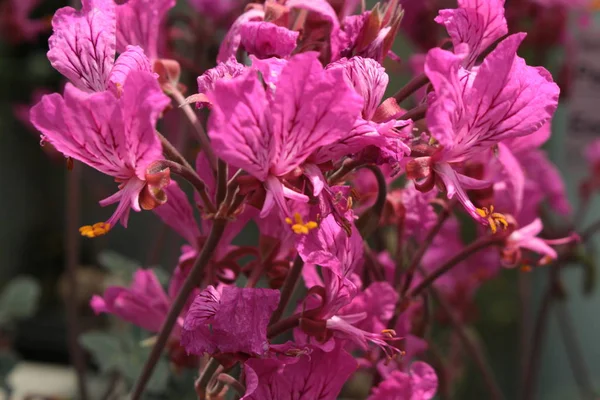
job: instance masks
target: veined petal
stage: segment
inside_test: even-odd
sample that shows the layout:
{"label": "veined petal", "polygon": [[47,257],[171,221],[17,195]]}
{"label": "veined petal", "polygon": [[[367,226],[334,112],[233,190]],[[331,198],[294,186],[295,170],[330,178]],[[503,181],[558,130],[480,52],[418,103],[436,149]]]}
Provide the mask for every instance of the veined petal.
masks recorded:
{"label": "veined petal", "polygon": [[525,187],[525,177],[524,172],[520,164],[508,147],[501,143],[498,143],[498,160],[502,166],[504,171],[505,182],[507,186],[508,193],[514,206],[515,216],[519,213],[522,207]]}
{"label": "veined petal", "polygon": [[167,13],[175,4],[176,0],[129,0],[121,5],[117,6],[117,51],[124,53],[128,45],[138,45],[143,49],[147,57],[154,62],[158,57],[159,35],[163,20]]}
{"label": "veined petal", "polygon": [[324,71],[315,53],[310,52],[293,56],[284,68],[279,79],[272,106],[274,147],[275,151],[271,172],[278,176],[284,175],[303,163],[318,147],[333,143],[350,131],[362,108],[362,99],[344,80],[342,71],[336,70]]}
{"label": "veined petal", "polygon": [[106,90],[109,75],[114,63],[116,43],[116,26],[115,5],[112,0],[82,0],[82,11],[77,11],[71,7],[65,7],[57,10],[52,20],[53,34],[49,39],[49,45],[50,49],[47,54],[51,64],[74,84],[81,89],[90,92],[98,92]]}
{"label": "veined petal", "polygon": [[111,89],[116,96],[120,95],[120,91],[124,86],[126,79],[130,72],[134,70],[141,71],[152,72],[152,68],[149,61],[141,47],[128,45],[125,51],[117,59],[111,71],[108,79],[110,83],[110,91]]}
{"label": "veined petal", "polygon": [[472,67],[480,54],[495,41],[500,38],[508,32],[507,22],[504,16],[504,0],[459,0],[459,8],[440,10],[439,15],[435,19],[436,22],[445,25],[455,47],[462,43],[468,44],[469,48],[469,54],[463,64],[468,68]]}
{"label": "veined petal", "polygon": [[257,76],[255,71],[247,71],[239,77],[215,82],[214,88],[208,95],[213,107],[208,123],[208,133],[216,155],[232,165],[245,170],[260,180],[264,182],[268,174],[272,150],[272,126],[269,106],[266,94]]}
{"label": "veined petal", "polygon": [[264,19],[265,15],[264,10],[256,8],[251,8],[238,17],[229,29],[221,44],[217,58],[217,63],[225,62],[232,57],[235,57],[241,42],[241,28],[244,23],[250,21],[260,21]]}
{"label": "veined petal", "polygon": [[461,184],[458,177],[458,173],[447,163],[434,163],[434,169],[445,185],[448,199],[452,199],[457,194],[459,202],[463,205],[465,209],[475,220],[485,224],[488,222],[478,214],[475,205],[472,203]]}

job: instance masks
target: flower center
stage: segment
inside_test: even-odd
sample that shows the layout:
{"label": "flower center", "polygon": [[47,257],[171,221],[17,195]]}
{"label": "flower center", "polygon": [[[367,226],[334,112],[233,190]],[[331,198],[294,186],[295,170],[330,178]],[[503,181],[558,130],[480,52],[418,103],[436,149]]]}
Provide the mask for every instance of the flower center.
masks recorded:
{"label": "flower center", "polygon": [[504,214],[494,212],[494,207],[492,204],[489,209],[486,207],[480,208],[476,208],[476,211],[481,217],[486,219],[490,227],[491,231],[495,234],[498,230],[498,226],[500,226],[504,229],[508,228],[508,223]]}
{"label": "flower center", "polygon": [[317,222],[313,221],[309,221],[304,223],[301,216],[297,211],[294,215],[294,220],[288,217],[285,218],[286,223],[290,224],[294,233],[308,235],[309,231],[318,227]]}
{"label": "flower center", "polygon": [[79,228],[79,231],[81,235],[89,238],[93,238],[104,235],[110,230],[111,226],[109,223],[102,222],[98,222],[93,225],[86,225]]}

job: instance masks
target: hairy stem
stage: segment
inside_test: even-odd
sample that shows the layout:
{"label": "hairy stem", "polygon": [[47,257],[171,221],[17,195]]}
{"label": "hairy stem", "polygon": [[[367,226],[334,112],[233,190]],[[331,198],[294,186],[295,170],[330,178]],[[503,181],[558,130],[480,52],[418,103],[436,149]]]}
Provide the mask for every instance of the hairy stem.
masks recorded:
{"label": "hairy stem", "polygon": [[489,399],[496,400],[502,400],[504,397],[495,378],[493,371],[484,353],[478,343],[475,342],[450,305],[446,301],[442,294],[435,287],[430,287],[430,292],[436,300],[444,314],[448,317],[452,326],[462,343],[465,349],[470,355],[480,371],[490,395]]}
{"label": "hairy stem", "polygon": [[155,344],[143,368],[142,372],[135,385],[131,399],[136,400],[140,398],[157,362],[167,342],[171,332],[182,310],[186,303],[191,292],[198,284],[201,280],[204,270],[216,248],[222,236],[228,220],[220,219],[216,219],[213,223],[212,227],[206,242],[201,251],[176,298],[171,306],[159,333]]}
{"label": "hairy stem", "polygon": [[68,282],[68,292],[65,298],[65,302],[67,321],[68,344],[71,361],[74,367],[76,372],[80,400],[85,400],[88,398],[86,378],[86,365],[85,356],[79,344],[78,338],[80,330],[77,306],[77,267],[79,260],[79,256],[80,236],[77,231],[80,224],[81,200],[81,165],[74,163],[72,171],[67,171],[66,198],[66,230],[65,232],[66,270]]}
{"label": "hairy stem", "polygon": [[202,149],[205,153],[210,165],[215,173],[217,169],[217,158],[213,152],[207,135],[199,120],[197,115],[192,108],[190,104],[185,102],[185,98],[181,92],[173,85],[171,85],[171,93],[173,97],[179,105],[192,125],[197,135],[197,137]]}
{"label": "hairy stem", "polygon": [[269,322],[269,326],[274,324],[279,321],[285,310],[291,298],[300,277],[304,263],[300,255],[297,255],[292,267],[286,277],[282,287],[280,301],[277,308],[274,313],[273,313]]}
{"label": "hairy stem", "polygon": [[393,96],[397,103],[399,104],[422,87],[429,83],[429,78],[423,73],[412,79],[404,86],[397,92]]}

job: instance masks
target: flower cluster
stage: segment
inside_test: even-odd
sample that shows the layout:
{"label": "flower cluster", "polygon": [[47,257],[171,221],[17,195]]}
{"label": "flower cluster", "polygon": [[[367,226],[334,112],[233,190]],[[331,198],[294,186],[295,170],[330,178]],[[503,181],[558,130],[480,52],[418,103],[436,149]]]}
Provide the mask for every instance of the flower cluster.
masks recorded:
{"label": "flower cluster", "polygon": [[[570,208],[559,173],[540,148],[550,135],[560,90],[546,68],[528,65],[517,53],[526,33],[509,33],[503,0],[459,0],[457,9],[442,9],[426,23],[437,23],[449,38],[444,46],[430,48],[410,61],[416,78],[393,96],[388,95],[389,68],[399,61],[391,48],[400,30],[419,29],[417,2],[403,9],[398,1],[382,2],[370,10],[357,10],[359,1],[285,0],[260,2],[243,8],[242,2],[189,0],[193,8],[208,15],[207,23],[227,28],[214,65],[197,77],[198,93],[182,96],[186,71],[182,71],[165,17],[175,0],[82,0],[81,8],[62,7],[54,15],[47,59],[68,81],[63,93],[46,94],[30,111],[31,123],[42,133],[42,140],[71,160],[78,161],[116,179],[117,192],[100,202],[100,206],[117,205],[111,218],[79,229],[89,238],[105,235],[119,222],[126,228],[130,211],[151,210],[186,241],[166,292],[151,270],[137,270],[130,287],[112,287],[90,301],[96,313],[110,313],[158,335],[154,352],[169,348],[173,363],[182,350],[196,367],[206,353],[227,372],[236,364],[242,365],[242,399],[336,399],[345,384],[365,372],[375,377],[367,398],[425,400],[435,397],[441,367],[430,355],[431,298],[452,308],[449,319],[462,324],[472,318],[473,296],[480,285],[507,267],[531,268],[557,259],[557,247],[577,241],[576,235],[550,240],[542,238],[541,206],[546,203],[556,212],[568,216]],[[169,116],[178,113],[169,96],[183,109],[197,135],[200,151],[174,145],[177,133]],[[258,227],[258,245],[233,240],[252,225]],[[199,395],[211,391],[210,375],[195,383]],[[173,178],[187,180],[196,191],[192,200]],[[598,169],[598,145],[588,153],[590,161]],[[452,350],[447,355],[457,367],[463,362]],[[461,234],[466,226],[473,234],[466,245]],[[143,377],[133,395],[139,396],[144,386]],[[194,167],[185,159],[191,154],[196,157]]]}

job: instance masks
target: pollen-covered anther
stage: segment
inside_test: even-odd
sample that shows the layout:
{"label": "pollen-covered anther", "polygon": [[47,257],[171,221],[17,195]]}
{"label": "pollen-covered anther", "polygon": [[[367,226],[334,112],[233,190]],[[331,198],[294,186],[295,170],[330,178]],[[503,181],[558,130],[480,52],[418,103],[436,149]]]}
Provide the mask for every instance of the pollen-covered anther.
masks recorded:
{"label": "pollen-covered anther", "polygon": [[111,225],[105,222],[99,222],[92,225],[86,225],[79,228],[79,231],[81,235],[89,238],[93,238],[104,235],[110,231]]}
{"label": "pollen-covered anther", "polygon": [[491,231],[495,234],[500,226],[505,230],[508,226],[508,222],[505,215],[501,213],[494,212],[494,207],[492,204],[489,209],[486,207],[480,208],[476,208],[477,214],[482,217],[486,219],[490,227]]}
{"label": "pollen-covered anther", "polygon": [[394,338],[396,337],[396,333],[395,330],[391,329],[385,329],[381,331],[381,334],[385,337],[390,338]]}
{"label": "pollen-covered anther", "polygon": [[300,214],[296,212],[294,215],[294,220],[288,217],[285,220],[291,227],[295,234],[303,234],[305,235],[311,232],[309,231],[318,227],[318,223],[314,221],[309,221],[305,223],[302,218]]}

